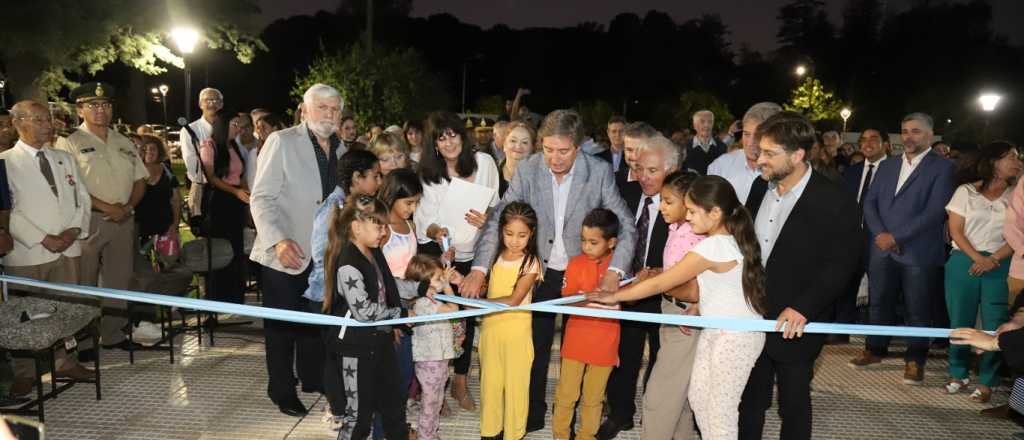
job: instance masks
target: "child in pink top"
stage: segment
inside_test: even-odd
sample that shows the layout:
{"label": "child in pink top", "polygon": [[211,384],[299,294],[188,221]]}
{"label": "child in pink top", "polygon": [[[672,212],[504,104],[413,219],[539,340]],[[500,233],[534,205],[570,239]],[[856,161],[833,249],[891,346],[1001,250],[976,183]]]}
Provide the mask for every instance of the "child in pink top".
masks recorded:
{"label": "child in pink top", "polygon": [[[642,439],[688,439],[694,437],[693,417],[687,397],[689,380],[696,353],[698,330],[674,326],[661,326],[659,337],[661,343],[658,353],[658,361],[654,364],[644,396]],[[669,233],[663,253],[663,270],[667,270],[681,261],[688,251],[704,239],[703,235],[695,234],[686,219],[685,196],[691,184],[699,176],[686,172],[676,172],[666,176],[661,192],[660,212],[665,222],[669,224]],[[691,315],[697,312],[696,304],[685,303],[665,294],[661,303],[662,314]]]}

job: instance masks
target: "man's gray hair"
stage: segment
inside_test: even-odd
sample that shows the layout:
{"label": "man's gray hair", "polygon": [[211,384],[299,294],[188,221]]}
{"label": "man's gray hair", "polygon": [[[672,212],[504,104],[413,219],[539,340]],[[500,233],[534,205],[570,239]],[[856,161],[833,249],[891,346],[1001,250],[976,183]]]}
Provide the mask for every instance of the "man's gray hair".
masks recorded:
{"label": "man's gray hair", "polygon": [[314,99],[329,99],[336,98],[340,100],[342,111],[344,108],[344,100],[341,96],[338,90],[328,85],[320,83],[317,83],[307,89],[303,95],[303,103],[313,105]]}
{"label": "man's gray hair", "polygon": [[637,121],[627,125],[624,131],[624,137],[628,137],[632,139],[648,139],[656,136],[660,136],[660,133],[651,125],[645,122]]}
{"label": "man's gray hair", "polygon": [[639,147],[636,152],[638,157],[647,151],[651,151],[660,154],[662,158],[665,171],[672,171],[677,169],[680,163],[680,149],[674,142],[660,134],[653,135],[655,136],[644,138],[638,138],[639,142]]}
{"label": "man's gray hair", "polygon": [[567,137],[571,140],[574,147],[578,147],[582,144],[584,133],[584,129],[582,119],[576,111],[567,109],[560,109],[550,112],[544,119],[538,131],[538,138],[541,139],[552,136],[560,136]]}
{"label": "man's gray hair", "polygon": [[211,93],[215,93],[218,97],[220,99],[223,101],[224,98],[222,92],[215,88],[212,88],[208,87],[201,90],[198,95],[201,100],[205,93],[206,94]]}
{"label": "man's gray hair", "polygon": [[918,121],[928,127],[928,129],[933,130],[934,126],[933,118],[929,115],[925,113],[921,112],[915,112],[907,115],[902,119],[901,124],[911,121]]}
{"label": "man's gray hair", "polygon": [[706,116],[710,117],[712,121],[713,119],[714,121],[714,113],[709,110],[705,109],[703,109],[696,111],[692,116],[692,120],[696,121],[699,117]]}
{"label": "man's gray hair", "polygon": [[782,107],[773,102],[761,102],[752,105],[744,115],[742,121],[745,122],[750,121],[758,124],[762,123],[770,117],[782,111]]}

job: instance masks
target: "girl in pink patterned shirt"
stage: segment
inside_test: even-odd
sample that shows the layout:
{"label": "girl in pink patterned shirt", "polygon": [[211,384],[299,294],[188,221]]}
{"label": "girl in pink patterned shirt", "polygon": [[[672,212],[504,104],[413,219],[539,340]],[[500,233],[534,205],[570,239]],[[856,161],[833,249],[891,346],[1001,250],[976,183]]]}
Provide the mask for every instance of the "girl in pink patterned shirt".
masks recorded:
{"label": "girl in pink patterned shirt", "polygon": [[[696,352],[698,333],[695,329],[667,325],[661,327],[659,337],[661,344],[658,354],[659,361],[655,363],[644,395],[642,439],[693,438],[693,417],[687,397],[687,388]],[[685,198],[690,186],[697,178],[698,174],[687,172],[675,172],[665,177],[661,193],[660,212],[665,222],[669,224],[669,233],[663,253],[663,270],[667,270],[682,260],[685,254],[705,237],[694,233],[686,218]],[[665,293],[661,302],[662,314],[697,315],[697,305],[680,301]]]}

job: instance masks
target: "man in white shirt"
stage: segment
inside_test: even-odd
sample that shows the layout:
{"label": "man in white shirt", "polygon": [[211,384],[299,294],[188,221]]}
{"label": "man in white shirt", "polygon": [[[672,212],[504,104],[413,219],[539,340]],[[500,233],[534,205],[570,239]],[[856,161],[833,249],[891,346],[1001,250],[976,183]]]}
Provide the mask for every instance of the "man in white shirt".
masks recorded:
{"label": "man in white shirt", "polygon": [[717,175],[726,179],[733,187],[741,204],[746,202],[751,186],[760,173],[756,163],[759,155],[759,150],[754,136],[759,125],[773,115],[783,110],[779,105],[771,102],[760,102],[750,107],[742,119],[742,148],[723,155],[710,164],[707,169],[707,175]]}
{"label": "man in white shirt", "polygon": [[[10,232],[14,241],[12,250],[4,258],[6,272],[10,275],[50,282],[76,284],[80,282],[80,258],[82,250],[79,240],[85,238],[89,232],[90,211],[92,204],[74,158],[67,152],[46,147],[53,135],[52,122],[47,106],[37,102],[21,101],[12,108],[14,126],[20,139],[13,148],[0,154],[0,159],[5,163],[14,207],[10,214]],[[93,372],[83,367],[62,349],[56,360],[58,377],[68,377],[79,380],[92,378]],[[70,295],[48,290],[42,291],[32,287],[18,286],[19,290],[42,295],[58,300],[68,300]],[[74,302],[80,302],[82,297],[75,297]]]}
{"label": "man in white shirt", "polygon": [[200,143],[212,135],[212,124],[217,114],[223,107],[223,96],[219,90],[212,88],[204,88],[199,94],[199,104],[202,114],[199,118],[188,125],[196,136],[195,145],[187,129],[182,129],[180,134],[181,152],[186,168],[186,173],[189,180],[194,183],[200,183],[205,182],[197,153],[197,149]]}

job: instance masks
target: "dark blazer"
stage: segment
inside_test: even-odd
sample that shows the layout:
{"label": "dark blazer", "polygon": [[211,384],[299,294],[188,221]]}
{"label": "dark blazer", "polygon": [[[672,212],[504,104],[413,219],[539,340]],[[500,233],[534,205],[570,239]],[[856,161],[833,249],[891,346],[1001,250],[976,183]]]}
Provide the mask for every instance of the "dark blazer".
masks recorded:
{"label": "dark blazer", "polygon": [[[1007,366],[1018,375],[1024,374],[1024,329],[1017,329],[1019,330],[1004,332],[998,338],[1000,349],[1007,363]],[[1011,306],[1009,312],[1011,317],[1024,306],[1024,295],[1018,295],[1015,301]]]}
{"label": "dark blazer", "polygon": [[[852,165],[846,168],[843,173],[842,178],[843,187],[851,193],[856,201],[856,197],[859,190],[860,183],[864,168],[865,161]],[[877,174],[877,169],[875,171]]]}
{"label": "dark blazer", "polygon": [[871,259],[890,256],[899,263],[914,266],[942,266],[946,260],[944,229],[947,217],[945,207],[951,198],[955,188],[954,176],[956,164],[943,158],[933,151],[924,156],[897,194],[896,189],[903,160],[902,156],[884,161],[879,167],[863,203],[865,224],[872,238],[883,232],[891,232],[900,249],[898,253],[884,252],[876,246],[871,246]]}
{"label": "dark blazer", "polygon": [[[828,322],[833,319],[835,302],[846,292],[848,284],[858,269],[860,254],[851,250],[863,245],[857,205],[844,189],[813,170],[809,182],[784,224],[766,264],[768,308],[764,318],[774,320],[788,306],[803,314],[811,322]],[[812,360],[819,354],[824,342],[824,334],[806,334],[801,338],[783,340],[780,333],[768,333],[765,346],[768,354],[777,360],[795,362]],[[746,206],[755,220],[768,186],[764,179],[755,179]]]}
{"label": "dark blazer", "polygon": [[[646,268],[663,268],[663,251],[666,245],[669,229],[661,213],[657,212],[649,241],[647,256],[645,263]],[[621,190],[623,198],[631,213],[636,213],[643,193],[639,182],[634,181],[626,184]],[[626,306],[626,310],[654,313],[660,313],[660,296],[652,296],[638,301],[634,307]],[[646,234],[646,231],[637,230],[637,241],[642,234]]]}
{"label": "dark blazer", "polygon": [[727,146],[717,138],[712,135],[713,145],[707,153],[702,149],[694,145],[695,137],[686,148],[686,158],[683,164],[683,168],[689,168],[698,172],[702,175],[706,175],[708,166],[716,159],[727,152]]}
{"label": "dark blazer", "polygon": [[624,156],[620,160],[619,167],[616,169],[613,162],[611,148],[609,147],[594,155],[594,156],[602,159],[612,166],[612,171],[615,177],[616,186],[621,192],[628,182],[628,178],[629,168]]}

